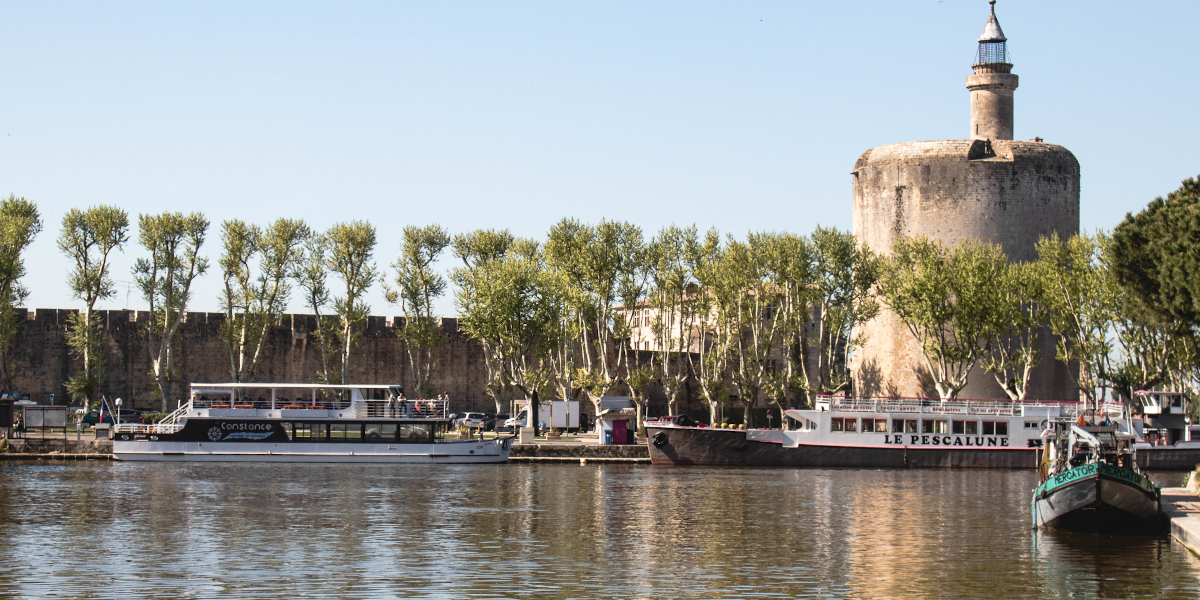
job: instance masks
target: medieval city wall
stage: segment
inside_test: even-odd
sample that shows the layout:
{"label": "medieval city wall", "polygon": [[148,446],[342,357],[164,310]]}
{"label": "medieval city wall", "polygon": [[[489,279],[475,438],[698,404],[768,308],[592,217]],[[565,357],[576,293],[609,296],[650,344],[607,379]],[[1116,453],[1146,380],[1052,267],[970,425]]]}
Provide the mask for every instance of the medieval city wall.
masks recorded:
{"label": "medieval city wall", "polygon": [[[72,356],[66,342],[68,318],[76,309],[38,309],[27,311],[12,342],[9,354],[15,392],[28,393],[38,403],[49,404],[53,393],[56,405],[69,403],[64,381],[81,368],[81,360]],[[122,397],[126,406],[155,410],[162,408],[151,372],[150,354],[145,329],[151,318],[147,311],[95,311],[102,328],[103,388],[109,398]],[[481,346],[461,333],[455,318],[440,320],[446,342],[438,351],[431,383],[437,393],[449,393],[453,410],[495,412],[494,402],[484,394],[485,371]],[[270,329],[253,382],[317,382],[321,368],[321,351],[314,333],[317,323],[316,315],[288,314]],[[190,312],[181,326],[176,348],[176,398],[186,398],[190,382],[226,382],[231,379],[229,353],[219,334],[225,313]],[[352,383],[399,383],[411,389],[411,372],[404,344],[397,336],[396,324],[402,324],[402,319],[373,316],[369,318],[361,342],[354,353]]]}

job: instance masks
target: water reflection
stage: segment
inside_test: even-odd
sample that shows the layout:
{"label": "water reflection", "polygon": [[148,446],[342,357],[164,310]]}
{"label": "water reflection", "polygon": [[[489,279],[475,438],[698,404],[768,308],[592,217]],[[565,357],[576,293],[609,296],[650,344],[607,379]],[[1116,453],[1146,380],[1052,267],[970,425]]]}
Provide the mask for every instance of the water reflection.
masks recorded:
{"label": "water reflection", "polygon": [[1,463],[0,484],[0,596],[126,597],[131,596],[280,598],[289,597],[560,597],[931,597],[1197,596],[1200,561],[1163,537],[1134,538],[1033,533],[1028,524],[1028,495],[1035,482],[1031,473],[999,471],[905,471],[671,468],[612,465],[397,466],[377,465],[184,465]]}

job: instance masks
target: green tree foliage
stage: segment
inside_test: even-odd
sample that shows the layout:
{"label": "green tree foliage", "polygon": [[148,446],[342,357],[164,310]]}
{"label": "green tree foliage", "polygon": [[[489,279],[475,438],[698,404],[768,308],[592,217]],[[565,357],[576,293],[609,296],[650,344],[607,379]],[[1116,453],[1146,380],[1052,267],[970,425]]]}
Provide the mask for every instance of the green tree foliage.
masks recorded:
{"label": "green tree foliage", "polygon": [[977,363],[990,337],[998,292],[996,286],[1007,265],[1007,258],[998,246],[970,239],[949,250],[938,241],[923,237],[897,239],[893,247],[893,254],[879,284],[887,306],[905,325],[921,346],[923,358],[939,398],[952,399],[967,385],[970,371]]}
{"label": "green tree foliage", "polygon": [[303,243],[311,233],[302,220],[278,219],[265,229],[239,220],[225,221],[222,226],[223,253],[219,262],[224,284],[220,301],[227,317],[221,328],[221,335],[228,349],[232,382],[251,381],[261,358],[268,330],[286,310],[291,293],[291,279],[303,255]]}
{"label": "green tree foliage", "polygon": [[[456,235],[453,242],[453,253],[464,265],[451,274],[460,291],[473,284],[477,278],[484,277],[491,264],[504,258],[515,243],[515,237],[506,230],[477,230],[469,233]],[[475,338],[482,346],[486,372],[485,390],[494,400],[497,414],[503,413],[510,385],[505,378],[505,358],[501,348],[492,338]],[[477,319],[484,319],[487,306],[481,302],[486,297],[459,293],[456,297],[461,318],[469,313]]]}
{"label": "green tree foliage", "polygon": [[710,229],[703,239],[689,248],[689,261],[698,285],[696,296],[696,309],[701,331],[698,341],[698,386],[709,410],[710,423],[717,423],[719,411],[729,404],[728,386],[726,375],[737,332],[735,316],[737,291],[731,278],[727,276],[728,268],[727,249],[716,229]]}
{"label": "green tree foliage", "polygon": [[699,325],[695,295],[697,286],[688,252],[700,242],[696,226],[685,228],[671,226],[662,229],[651,241],[646,250],[643,261],[647,270],[649,289],[648,305],[653,309],[650,321],[652,341],[655,349],[654,367],[669,403],[670,414],[678,414],[691,370],[691,355],[696,348]]}
{"label": "green tree foliage", "polygon": [[1155,316],[1159,322],[1176,324],[1179,328],[1195,332],[1200,329],[1200,249],[1200,179],[1190,178],[1165,198],[1158,197],[1137,215],[1129,214],[1112,232],[1112,269],[1122,291],[1138,301],[1138,309],[1147,311]]}
{"label": "green tree foliage", "polygon": [[115,294],[109,270],[109,255],[115,249],[120,249],[128,239],[129,215],[119,208],[108,206],[97,206],[85,210],[71,209],[63,217],[61,230],[57,243],[60,250],[72,260],[74,266],[68,275],[68,284],[74,298],[84,301],[84,309],[81,315],[72,315],[68,326],[67,341],[73,355],[82,359],[83,369],[69,378],[65,384],[72,397],[92,407],[97,400],[96,391],[102,382],[99,327],[93,315],[95,304],[100,300],[111,298]]}
{"label": "green tree foliage", "polygon": [[1026,398],[1030,376],[1040,362],[1039,349],[1040,333],[1049,317],[1044,299],[1044,270],[1038,264],[1014,263],[1005,266],[998,276],[987,345],[980,357],[980,365],[992,375],[1011,400],[1022,400]]}
{"label": "green tree foliage", "polygon": [[11,341],[17,330],[18,322],[16,309],[24,303],[30,291],[20,282],[26,271],[22,255],[43,227],[36,204],[11,194],[7,199],[0,200],[0,391],[12,392],[12,378],[8,357]]}
{"label": "green tree foliage", "polygon": [[179,327],[185,317],[193,282],[208,269],[208,259],[199,255],[210,223],[201,213],[188,214],[166,212],[159,215],[139,215],[139,242],[150,256],[136,260],[133,270],[136,282],[149,306],[152,319],[146,329],[151,356],[152,374],[158,386],[162,402],[162,412],[169,412],[176,372],[174,358],[174,348]]}
{"label": "green tree foliage", "polygon": [[629,223],[605,220],[594,226],[565,218],[550,229],[544,249],[546,266],[561,282],[562,320],[559,327],[558,344],[551,358],[559,395],[565,399],[573,399],[581,392],[586,392],[598,414],[600,399],[619,383],[626,366],[627,353],[617,351],[616,332],[621,329],[616,308],[621,297],[622,285],[642,267],[644,243],[641,229]]}
{"label": "green tree foliage", "polygon": [[316,317],[316,330],[305,334],[316,337],[321,358],[321,370],[317,375],[322,383],[327,384],[341,382],[333,368],[338,352],[337,340],[339,325],[336,319],[326,318],[327,314],[322,312],[331,303],[331,297],[327,282],[326,263],[329,241],[323,233],[310,231],[303,243],[300,257],[297,262],[292,276],[303,290],[304,305],[313,311]]}
{"label": "green tree foliage", "polygon": [[372,259],[376,241],[376,230],[371,224],[362,221],[334,224],[326,234],[327,250],[324,264],[326,269],[340,278],[343,284],[341,295],[333,297],[333,307],[339,321],[339,347],[337,357],[341,366],[340,381],[347,384],[350,380],[350,374],[352,370],[352,353],[361,341],[362,330],[371,309],[362,298],[378,276],[378,270]]}
{"label": "green tree foliage", "polygon": [[551,384],[552,372],[549,362],[551,354],[559,343],[560,325],[564,307],[561,278],[548,269],[535,243],[514,240],[504,257],[481,262],[473,269],[456,269],[453,278],[460,288],[456,300],[460,313],[460,325],[467,335],[496,349],[502,369],[501,380],[522,391],[530,401],[531,423],[536,432],[538,425],[538,401]]}
{"label": "green tree foliage", "polygon": [[404,228],[401,257],[392,265],[397,270],[396,290],[389,289],[384,282],[386,299],[401,308],[405,321],[399,329],[399,335],[405,342],[412,373],[413,393],[419,395],[433,395],[430,378],[434,363],[433,352],[444,343],[444,338],[433,311],[433,301],[446,293],[447,280],[433,269],[433,265],[451,241],[449,233],[438,224],[423,227],[409,226]]}
{"label": "green tree foliage", "polygon": [[1198,396],[1197,382],[1200,360],[1195,350],[1200,340],[1200,245],[1200,178],[1188,178],[1177,190],[1156,199],[1136,215],[1130,214],[1114,229],[1107,257],[1115,280],[1121,291],[1121,316],[1118,320],[1117,342],[1123,347],[1109,377],[1114,386],[1128,398],[1132,390],[1153,388],[1164,385],[1177,390],[1190,392],[1193,399]]}
{"label": "green tree foliage", "polygon": [[1090,402],[1104,398],[1112,344],[1110,334],[1119,304],[1120,292],[1107,266],[1104,255],[1107,238],[1102,234],[1073,236],[1064,240],[1055,234],[1039,241],[1037,245],[1039,269],[1044,279],[1044,300],[1049,311],[1051,331],[1056,335],[1056,357],[1062,361],[1078,361],[1076,386]]}
{"label": "green tree foliage", "polygon": [[766,394],[781,411],[801,403],[807,403],[807,393],[815,387],[810,384],[807,360],[810,323],[815,323],[813,303],[818,299],[814,278],[816,258],[813,244],[805,237],[788,233],[770,234],[764,247],[763,257],[768,272],[772,274],[773,284],[778,306],[769,310],[763,317],[778,320],[778,348],[768,360],[762,387]]}
{"label": "green tree foliage", "polygon": [[751,233],[744,244],[730,238],[720,272],[732,293],[732,306],[727,315],[731,321],[730,330],[733,336],[732,350],[734,354],[731,366],[732,379],[743,400],[743,423],[748,427],[753,424],[753,410],[769,374],[777,368],[777,352],[786,322],[780,311],[784,295],[784,272],[779,261],[772,260],[779,242],[778,235],[767,233]]}
{"label": "green tree foliage", "polygon": [[[883,261],[863,244],[859,244],[851,233],[818,226],[811,236],[811,285],[807,285],[803,272],[790,277],[790,287],[811,290],[811,312],[814,341],[804,344],[817,354],[815,377],[811,377],[807,389],[825,394],[836,394],[847,390],[851,383],[851,356],[868,340],[859,333],[861,326],[878,315],[879,305],[873,292],[880,278]],[[807,315],[798,313],[807,310],[801,291],[797,291],[798,298],[791,303],[800,308],[792,326],[793,330],[803,331]]]}

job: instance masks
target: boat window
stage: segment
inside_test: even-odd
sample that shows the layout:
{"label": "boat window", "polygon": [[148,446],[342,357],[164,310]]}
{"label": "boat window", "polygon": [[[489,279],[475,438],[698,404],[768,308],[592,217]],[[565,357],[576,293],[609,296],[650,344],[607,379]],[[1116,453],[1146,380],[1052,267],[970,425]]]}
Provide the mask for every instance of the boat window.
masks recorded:
{"label": "boat window", "polygon": [[947,422],[944,420],[934,420],[922,419],[922,433],[933,434],[944,434],[948,432]]}
{"label": "boat window", "polygon": [[853,432],[857,431],[857,418],[847,418],[835,417],[831,419],[831,431],[840,432]]}
{"label": "boat window", "polygon": [[433,437],[432,432],[432,427],[430,424],[416,423],[401,423],[399,426],[399,435],[397,441],[403,442],[422,443],[431,442]]}
{"label": "boat window", "polygon": [[1038,421],[1024,421],[1024,429],[1037,429],[1039,424]]}
{"label": "boat window", "polygon": [[362,434],[362,424],[356,423],[349,424],[341,423],[329,424],[329,438],[334,441],[360,441]]}
{"label": "boat window", "polygon": [[284,422],[280,424],[283,430],[289,439],[295,439],[293,431],[293,424],[289,422]]}
{"label": "boat window", "polygon": [[958,435],[978,435],[978,421],[962,421],[956,420],[952,422],[952,433]]}
{"label": "boat window", "polygon": [[917,432],[917,420],[913,419],[893,419],[892,424],[892,432],[897,433],[913,433]]}
{"label": "boat window", "polygon": [[864,418],[862,421],[862,432],[872,432],[887,433],[887,419],[879,418],[878,419],[872,418]]}
{"label": "boat window", "polygon": [[983,435],[1008,435],[1008,423],[1005,421],[990,422],[992,421],[983,421]]}
{"label": "boat window", "polygon": [[378,424],[373,423],[365,425],[365,430],[364,437],[366,441],[394,441],[397,427],[396,424]]}
{"label": "boat window", "polygon": [[321,423],[291,423],[293,441],[319,441],[325,439],[325,424]]}

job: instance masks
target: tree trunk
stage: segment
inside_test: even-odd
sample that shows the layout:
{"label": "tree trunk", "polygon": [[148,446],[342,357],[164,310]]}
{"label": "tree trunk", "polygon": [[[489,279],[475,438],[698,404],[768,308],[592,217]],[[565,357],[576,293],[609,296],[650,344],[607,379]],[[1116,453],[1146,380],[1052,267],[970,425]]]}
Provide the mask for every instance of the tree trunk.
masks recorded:
{"label": "tree trunk", "polygon": [[529,395],[530,400],[529,415],[529,426],[534,427],[534,437],[540,435],[539,426],[539,397],[537,391],[533,390]]}
{"label": "tree trunk", "polygon": [[[349,362],[351,346],[351,337],[352,327],[348,322],[343,328],[342,359],[342,370],[341,385],[348,385],[349,379]],[[416,397],[420,398],[420,391],[417,391]]]}

